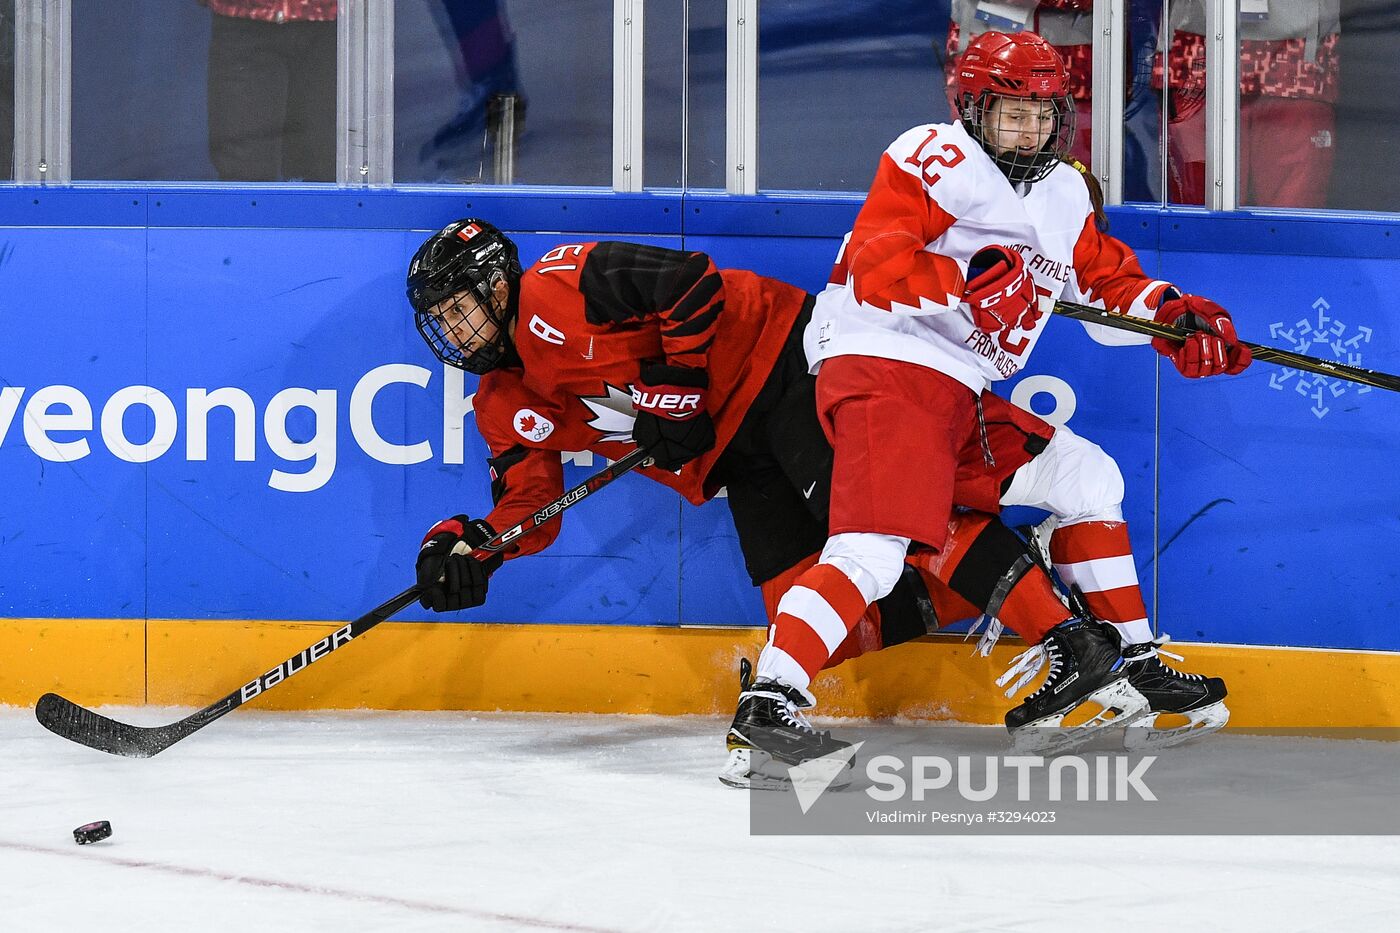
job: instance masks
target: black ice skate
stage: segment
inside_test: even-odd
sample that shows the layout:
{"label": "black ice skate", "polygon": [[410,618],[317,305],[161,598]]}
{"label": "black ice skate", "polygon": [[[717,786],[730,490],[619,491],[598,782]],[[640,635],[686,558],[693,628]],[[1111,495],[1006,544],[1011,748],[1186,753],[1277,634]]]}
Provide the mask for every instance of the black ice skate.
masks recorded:
{"label": "black ice skate", "polygon": [[[1218,731],[1228,723],[1229,712],[1223,701],[1228,693],[1222,678],[1181,672],[1163,664],[1159,656],[1166,656],[1178,661],[1185,660],[1180,656],[1161,649],[1170,637],[1163,635],[1151,642],[1123,646],[1122,652],[1127,668],[1129,682],[1148,700],[1149,713],[1127,726],[1124,737],[1124,746],[1131,750],[1166,748]],[[1177,718],[1184,717],[1186,722],[1177,726],[1158,727],[1163,714]]]}
{"label": "black ice skate", "polygon": [[[1023,653],[998,681],[999,687],[1018,674],[1022,675],[1007,695],[1026,683],[1047,660],[1049,670],[1041,687],[1005,715],[1005,724],[1013,736],[1015,752],[1048,755],[1057,754],[1083,744],[1105,730],[1126,725],[1148,713],[1148,700],[1128,681],[1127,666],[1110,636],[1096,622],[1073,618],[1053,628],[1040,644]],[[1067,728],[1062,725],[1067,715],[1087,703],[1094,703],[1101,709],[1087,721]]]}
{"label": "black ice skate", "polygon": [[[849,753],[850,743],[832,738],[829,732],[814,730],[801,711],[812,703],[800,690],[774,680],[763,679],[751,683],[751,666],[746,659],[741,662],[741,692],[736,713],[726,738],[729,757],[719,777],[721,783],[738,788],[772,790],[789,788],[795,776],[794,769],[817,767],[823,773],[811,775],[823,782],[828,769],[835,768],[842,772],[827,785],[836,789],[849,783],[853,756]],[[827,759],[815,765],[814,759]]]}

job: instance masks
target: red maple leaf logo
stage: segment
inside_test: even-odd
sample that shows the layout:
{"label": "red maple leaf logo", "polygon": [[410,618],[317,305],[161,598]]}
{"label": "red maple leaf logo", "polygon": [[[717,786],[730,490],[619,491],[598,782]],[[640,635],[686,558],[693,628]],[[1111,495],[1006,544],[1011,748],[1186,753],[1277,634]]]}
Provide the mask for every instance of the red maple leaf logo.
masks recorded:
{"label": "red maple leaf logo", "polygon": [[522,416],[519,421],[519,430],[524,433],[532,432],[536,426],[536,420],[534,416]]}

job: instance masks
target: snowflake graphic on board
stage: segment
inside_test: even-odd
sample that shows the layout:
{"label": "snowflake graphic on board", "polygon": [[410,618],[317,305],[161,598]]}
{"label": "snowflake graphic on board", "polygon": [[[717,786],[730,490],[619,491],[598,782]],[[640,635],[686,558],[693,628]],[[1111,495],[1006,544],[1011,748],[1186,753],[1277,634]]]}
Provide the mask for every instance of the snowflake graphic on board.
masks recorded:
{"label": "snowflake graphic on board", "polygon": [[[1348,325],[1327,313],[1332,306],[1320,296],[1311,306],[1317,318],[1305,317],[1291,324],[1276,322],[1270,325],[1270,334],[1274,339],[1287,341],[1296,352],[1355,366],[1363,366],[1362,344],[1370,344],[1373,333],[1371,327],[1359,326],[1349,333]],[[1350,391],[1362,395],[1371,392],[1372,386],[1359,385],[1343,379],[1282,367],[1280,371],[1270,374],[1269,388],[1280,391],[1291,390],[1311,402],[1310,409],[1318,419],[1324,418],[1332,409],[1330,404]]]}

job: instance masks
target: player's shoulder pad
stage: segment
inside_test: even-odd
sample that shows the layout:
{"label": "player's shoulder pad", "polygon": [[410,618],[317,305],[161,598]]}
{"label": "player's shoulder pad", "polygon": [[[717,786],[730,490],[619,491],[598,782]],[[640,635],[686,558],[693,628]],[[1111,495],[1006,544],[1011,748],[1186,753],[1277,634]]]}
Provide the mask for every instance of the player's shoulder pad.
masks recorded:
{"label": "player's shoulder pad", "polygon": [[883,153],[897,169],[918,180],[928,198],[949,214],[959,218],[977,199],[980,147],[958,123],[930,123],[913,127],[902,134]]}

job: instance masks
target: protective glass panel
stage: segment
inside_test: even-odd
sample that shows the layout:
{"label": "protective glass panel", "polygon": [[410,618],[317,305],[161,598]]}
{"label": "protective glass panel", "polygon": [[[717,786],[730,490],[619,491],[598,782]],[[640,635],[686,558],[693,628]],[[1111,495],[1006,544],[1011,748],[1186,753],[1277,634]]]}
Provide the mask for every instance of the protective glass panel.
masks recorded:
{"label": "protective glass panel", "polygon": [[14,0],[0,0],[0,180],[13,180],[15,64],[15,35]]}
{"label": "protective glass panel", "polygon": [[[1400,211],[1400,171],[1396,171],[1391,154],[1400,151],[1400,96],[1394,92],[1400,81],[1400,0],[1353,0],[1342,5],[1342,12],[1327,71],[1336,74],[1336,87],[1319,98],[1335,92],[1332,174],[1328,205],[1339,209],[1373,211]],[[1324,137],[1319,134],[1312,147],[1319,150]]]}
{"label": "protective glass panel", "polygon": [[649,187],[680,188],[684,182],[682,169],[686,144],[685,120],[687,0],[650,0],[645,5],[644,84],[644,186]]}
{"label": "protective glass panel", "polygon": [[395,4],[394,127],[395,180],[399,182],[498,183],[610,186],[611,179],[613,3],[607,0],[401,0]]}
{"label": "protective glass panel", "polygon": [[724,188],[726,183],[725,161],[726,103],[726,2],[694,2],[688,4],[688,38],[686,88],[686,176],[684,186],[690,188]]}
{"label": "protective glass panel", "polygon": [[949,120],[941,62],[948,34],[948,3],[925,0],[765,0],[760,6],[759,61],[759,186],[764,189],[867,190],[882,152],[897,136],[914,125]]}
{"label": "protective glass panel", "polygon": [[75,180],[334,181],[336,137],[336,0],[208,0],[203,3],[115,4],[92,0],[72,0],[72,173]]}
{"label": "protective glass panel", "polygon": [[[1162,129],[1164,106],[1161,34],[1164,22],[1165,5],[1162,0],[1130,0],[1125,9],[1127,31],[1125,55],[1128,67],[1125,76],[1123,122],[1123,201],[1128,202],[1162,203],[1165,180],[1165,141]],[[1204,73],[1195,77],[1193,88],[1195,105],[1204,105]]]}
{"label": "protective glass panel", "polygon": [[[1339,0],[1240,0],[1238,23],[1239,63],[1237,142],[1239,156],[1238,201],[1241,206],[1280,208],[1324,208],[1334,205],[1331,193],[1338,140],[1337,108],[1341,87],[1341,14]],[[1173,0],[1166,17],[1169,38],[1164,99],[1167,116],[1167,193],[1170,203],[1197,205],[1205,203],[1208,186],[1216,182],[1206,177],[1206,8],[1204,0]]]}
{"label": "protective glass panel", "polygon": [[1164,48],[1165,66],[1159,66],[1159,86],[1163,88],[1163,109],[1166,116],[1166,157],[1167,201],[1174,204],[1201,205],[1205,203],[1208,180],[1206,176],[1206,88],[1207,80],[1206,39],[1207,20],[1204,0],[1173,0],[1168,4],[1160,47]]}
{"label": "protective glass panel", "polygon": [[1326,208],[1336,149],[1336,105],[1339,89],[1338,47],[1341,29],[1339,0],[1241,0],[1238,26],[1240,67],[1239,135],[1240,157],[1239,203],[1243,206],[1298,208]]}

